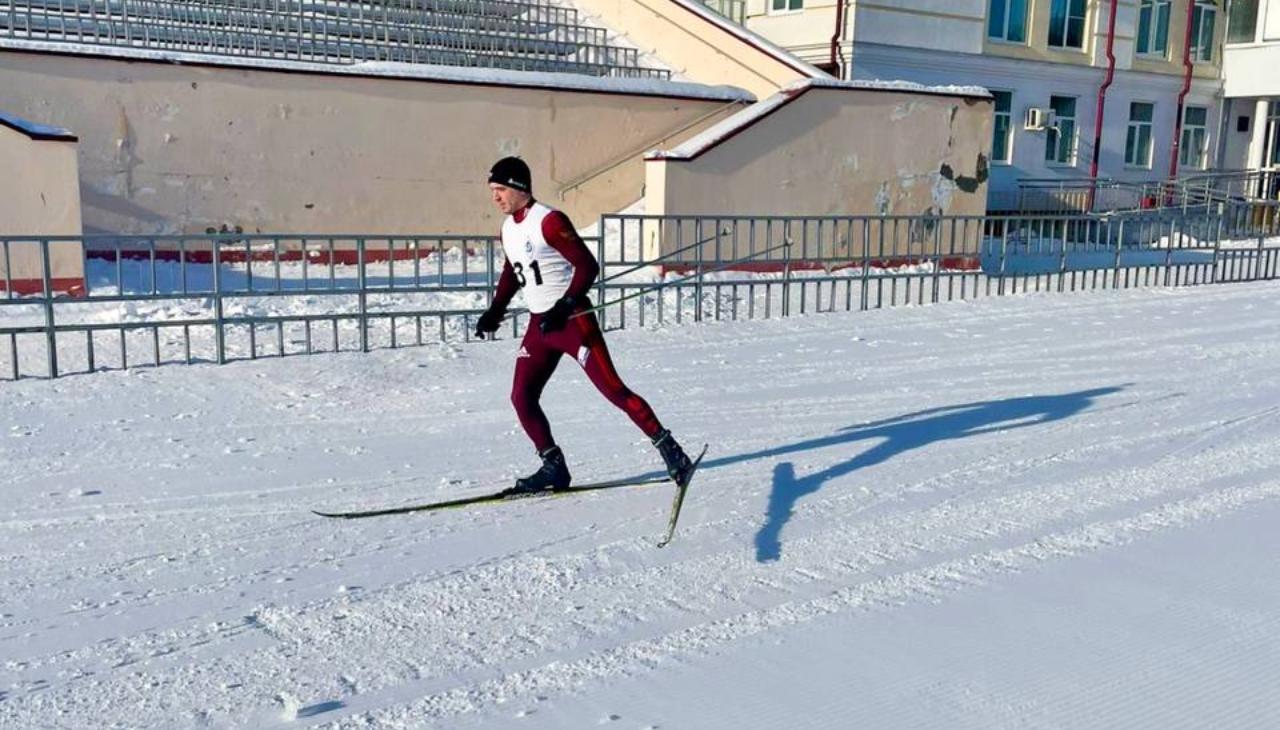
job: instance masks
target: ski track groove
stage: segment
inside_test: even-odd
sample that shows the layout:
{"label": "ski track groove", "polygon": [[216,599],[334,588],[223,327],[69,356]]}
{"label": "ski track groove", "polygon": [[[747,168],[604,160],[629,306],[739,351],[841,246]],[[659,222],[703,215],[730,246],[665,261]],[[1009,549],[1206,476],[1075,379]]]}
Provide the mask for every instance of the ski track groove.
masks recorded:
{"label": "ski track groove", "polygon": [[[1162,401],[1160,421],[1194,412],[1197,402],[1161,390],[1177,373],[1144,372],[1142,390],[1116,394],[1132,403],[1099,403],[1064,421],[1027,428],[977,459],[948,467],[950,457],[973,448],[972,439],[940,441],[893,456],[894,473],[932,474],[920,480],[892,480],[868,494],[849,489],[852,480],[875,477],[876,469],[833,481],[798,501],[786,527],[780,569],[764,577],[741,539],[723,539],[736,526],[755,532],[767,476],[754,491],[740,489],[751,464],[701,471],[674,547],[656,558],[626,510],[593,516],[591,529],[520,546],[462,566],[360,593],[284,606],[262,604],[245,617],[116,637],[108,649],[98,646],[21,659],[23,677],[40,674],[54,681],[0,694],[0,725],[29,726],[32,718],[87,716],[96,701],[130,709],[131,719],[100,718],[116,727],[183,717],[195,707],[207,716],[245,720],[264,708],[281,685],[310,695],[386,700],[323,726],[335,728],[440,723],[492,709],[513,698],[578,691],[597,682],[712,653],[770,630],[849,611],[884,611],[916,601],[936,601],[1041,563],[1123,546],[1154,532],[1183,527],[1280,496],[1280,455],[1273,455],[1276,405],[1223,420],[1122,434],[1104,443],[1087,443],[1090,433],[1113,433],[1118,411]],[[377,526],[357,531],[347,550],[247,572],[238,571],[81,612],[162,606],[165,599],[215,595],[243,584],[374,556],[480,526],[498,527],[552,511],[544,504],[497,513],[467,513],[423,521],[422,530]],[[38,553],[58,566],[23,572],[33,595],[56,575],[73,583],[96,573],[128,573],[164,556],[197,575],[217,569],[216,557],[205,554],[216,543],[269,546],[280,538],[333,541],[337,531],[296,520],[227,534],[214,529],[177,557],[165,545],[150,555],[129,557],[127,543],[114,561],[71,561],[76,551]],[[885,331],[885,354],[861,360],[852,372],[894,383],[900,373],[948,377],[947,404],[999,398],[982,366],[992,363],[984,341],[935,366],[899,365],[941,329],[920,309],[909,327]],[[840,428],[913,411],[911,394],[890,391],[839,398],[802,395],[767,408],[729,401],[711,420],[695,403],[662,409],[710,432],[716,420],[767,412],[781,422],[803,419],[806,409],[823,407],[825,416],[795,435],[819,439]],[[288,495],[311,491],[333,495],[343,484],[277,486],[256,512],[232,508],[237,493],[212,494],[229,506],[206,509],[155,509],[171,500],[132,500],[66,510],[143,509],[139,514],[111,517],[104,524],[177,520],[191,526],[279,518],[299,511]],[[1141,335],[1054,347],[1063,391],[1125,382],[1127,373],[1094,366],[1109,363],[1108,350],[1132,348]],[[1207,333],[1241,339],[1230,351],[1261,363],[1275,348],[1250,343],[1271,333],[1267,321],[1219,320],[1163,338],[1143,359],[1158,364]],[[1100,321],[1121,316],[1137,293],[1082,302],[1039,296],[1035,304]],[[0,529],[49,530],[103,522],[92,517],[24,518],[17,509]],[[947,317],[950,330],[1017,322],[1022,313],[981,311]],[[769,433],[744,431],[709,459],[769,447]],[[439,653],[428,660],[386,640],[400,633],[432,639]],[[1001,354],[1024,367],[1046,362],[1042,342],[1008,347]],[[821,470],[833,459],[825,449],[784,455],[801,473]],[[1137,449],[1157,452],[1138,465],[1088,464],[1091,457]],[[704,334],[664,329],[669,344],[645,348],[646,357],[682,349]],[[420,417],[397,413],[388,419],[351,419],[387,425],[362,441],[389,437]],[[1230,294],[1203,287],[1179,300],[1181,314]],[[587,475],[618,467],[618,456],[581,458],[574,470]],[[763,367],[757,362],[740,366],[774,382],[796,377],[794,366]],[[1038,485],[1032,475],[1050,465],[1071,465],[1067,479]],[[848,379],[813,370],[800,386],[817,391]],[[765,324],[780,343],[812,337],[809,328],[788,334],[785,320]],[[594,415],[554,419],[560,432],[594,427]],[[1020,707],[1016,717],[1045,719],[1064,708]],[[376,661],[352,660],[372,641],[385,649]],[[717,340],[704,364],[714,364],[735,345]],[[674,629],[654,635],[645,625],[657,616]],[[671,391],[695,386],[686,374],[669,381]],[[695,495],[717,500],[721,507],[703,511]],[[859,440],[839,451],[862,451],[875,443]],[[654,464],[631,448],[627,463]],[[1219,653],[1205,669],[1212,675],[1227,658]],[[414,484],[407,476],[384,485],[392,490]],[[1262,619],[1241,632],[1275,630]],[[1067,710],[1089,716],[1083,697]],[[845,421],[835,416],[848,406],[860,411]],[[470,636],[453,632],[464,615]],[[39,454],[16,462],[35,465]],[[1227,448],[1213,447],[1231,433]],[[728,388],[730,398],[750,393]]]}
{"label": "ski track groove", "polygon": [[[458,576],[462,587],[493,586],[493,592],[506,585],[534,616],[551,612],[555,605],[529,604],[530,599],[554,599],[568,589],[598,596],[608,595],[627,586],[645,585],[656,594],[695,595],[708,570],[698,563],[714,562],[710,575],[727,576],[734,567],[741,573],[744,568],[741,556],[721,553],[674,565],[651,568],[640,575],[629,573],[576,580],[571,586],[558,585],[555,589],[530,594],[509,586],[523,576],[552,569],[546,559],[526,554],[504,564]],[[390,606],[384,600],[376,607],[383,616],[365,615],[360,611],[344,609],[348,602],[326,602],[292,615],[267,610],[253,620],[283,645],[295,645],[303,635],[324,645],[327,653],[342,652],[340,645],[349,631],[352,618],[373,623],[373,628],[345,638],[356,645],[389,631],[409,631],[418,636],[430,631],[429,625],[403,623],[406,618],[422,614],[431,615],[432,598],[441,587],[436,583],[426,595],[416,595],[422,588],[415,584],[396,591],[410,593]],[[918,555],[934,555],[963,548],[965,543],[980,542],[1001,531],[1000,524],[1011,525],[1006,519],[993,526],[977,524],[958,531],[949,510],[932,510],[923,515],[907,513],[873,533],[906,536],[894,547],[886,546],[867,551],[880,556],[880,560],[851,564],[852,570],[865,575],[879,567],[907,562]],[[494,642],[495,637],[488,637],[483,654],[476,646],[436,658],[438,675],[460,679],[496,661],[507,664],[533,660],[537,650],[546,650],[561,630],[544,624],[536,637],[516,634],[514,643]],[[847,532],[837,529],[819,535],[790,539],[787,554],[799,556],[800,565],[823,564],[822,556],[831,552],[859,554],[860,545],[847,546]],[[618,627],[630,625],[637,628],[642,622],[627,617],[647,613],[652,609],[625,604],[598,607],[598,620],[592,624],[592,634],[619,634]],[[509,596],[499,596],[485,609],[484,602],[458,604],[458,590],[445,590],[444,600],[453,603],[449,610],[467,615],[472,622],[501,624]],[[725,577],[702,590],[703,600],[694,608],[700,619],[724,606],[743,601],[747,594],[730,586],[742,584]],[[1081,510],[1078,493],[1056,495],[1062,510]],[[1027,502],[1040,501],[1037,496],[1027,495],[1022,502],[998,510],[1003,514],[1027,514]],[[931,600],[939,594],[932,580],[918,586],[918,599]],[[333,611],[347,611],[337,638],[331,638]],[[1250,463],[1240,453],[1221,454],[1217,460],[1235,464]],[[975,579],[966,573],[948,579],[959,588]],[[1024,532],[1037,526],[1025,518],[1014,523]],[[571,556],[577,573],[588,556]],[[467,658],[486,657],[480,666],[468,666]],[[990,508],[970,508],[977,517],[991,513]],[[799,591],[796,585],[787,585],[787,596],[793,596]],[[954,558],[951,564],[962,564],[975,556]],[[169,642],[192,643],[187,638],[168,637]],[[1085,512],[1096,508],[1096,502],[1085,501]],[[377,690],[376,684],[365,682],[365,692]],[[552,572],[552,578],[565,579],[565,572]],[[1105,546],[1108,541],[1099,537],[1096,546]],[[1203,465],[1213,474],[1216,464]],[[1081,491],[1097,492],[1096,484]],[[1101,478],[1102,485],[1115,481],[1109,478]],[[358,610],[361,600],[349,604]],[[1176,465],[1169,465],[1169,470],[1180,471]],[[424,709],[414,706],[414,715],[418,713]],[[505,646],[505,654],[495,654]],[[511,688],[503,688],[504,697]]]}

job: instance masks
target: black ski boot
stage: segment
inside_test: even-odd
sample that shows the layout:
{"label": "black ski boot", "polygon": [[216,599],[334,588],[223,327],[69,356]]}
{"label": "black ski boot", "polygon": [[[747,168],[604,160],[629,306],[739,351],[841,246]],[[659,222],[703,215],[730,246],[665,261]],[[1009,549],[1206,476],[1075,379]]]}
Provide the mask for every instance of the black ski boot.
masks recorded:
{"label": "black ski boot", "polygon": [[668,430],[664,428],[655,435],[652,440],[653,445],[657,448],[665,462],[668,474],[675,483],[682,486],[687,484],[693,470],[693,465],[689,457]]}
{"label": "black ski boot", "polygon": [[517,479],[515,486],[506,491],[510,496],[526,496],[550,490],[562,490],[569,487],[571,480],[571,476],[567,468],[562,451],[559,446],[553,446],[540,454],[543,464],[537,471],[527,477]]}

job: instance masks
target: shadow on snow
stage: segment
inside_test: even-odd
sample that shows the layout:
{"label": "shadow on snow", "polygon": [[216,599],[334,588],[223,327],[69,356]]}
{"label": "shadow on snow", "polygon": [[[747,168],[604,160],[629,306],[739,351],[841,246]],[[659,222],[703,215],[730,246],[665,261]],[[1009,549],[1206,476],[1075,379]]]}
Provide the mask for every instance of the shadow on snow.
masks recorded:
{"label": "shadow on snow", "polygon": [[794,463],[787,461],[776,464],[773,469],[773,482],[765,522],[755,537],[756,557],[759,562],[777,561],[781,556],[780,535],[800,499],[819,490],[828,482],[862,468],[882,463],[904,453],[939,442],[1035,426],[1071,417],[1091,407],[1098,398],[1119,392],[1123,385],[1055,395],[1022,397],[933,408],[871,423],[848,427],[832,435],[708,461],[703,467],[716,467],[792,454],[867,440],[879,440],[872,447],[847,460],[810,474],[798,475]]}

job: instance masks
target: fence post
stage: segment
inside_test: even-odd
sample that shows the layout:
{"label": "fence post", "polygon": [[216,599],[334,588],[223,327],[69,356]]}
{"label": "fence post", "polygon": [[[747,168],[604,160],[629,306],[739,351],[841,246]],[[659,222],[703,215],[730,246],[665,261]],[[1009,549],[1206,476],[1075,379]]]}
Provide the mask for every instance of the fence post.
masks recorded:
{"label": "fence post", "polygon": [[945,220],[940,215],[935,223],[934,238],[934,254],[932,284],[931,303],[935,304],[939,302],[940,284],[940,277],[943,259],[942,250],[942,230]]}
{"label": "fence post", "polygon": [[1011,226],[1012,219],[1005,219],[1001,235],[1001,245],[999,267],[999,277],[997,281],[997,296],[1003,296],[1005,292],[1005,282],[1008,248],[1009,231]]}
{"label": "fence post", "polygon": [[695,221],[695,253],[696,257],[695,300],[694,322],[702,322],[703,286],[704,282],[703,251],[704,243],[703,234],[703,219],[699,216]]}
{"label": "fence post", "polygon": [[[600,272],[597,277],[597,300],[596,305],[601,307],[598,311],[598,323],[601,331],[607,331],[607,310],[604,306],[607,292],[605,282],[606,274],[605,263],[606,217],[602,214],[600,218],[600,223],[598,228],[597,249],[597,261]],[[621,242],[621,246],[625,246],[625,242]],[[625,314],[621,315],[625,318]]]}
{"label": "fence post", "polygon": [[45,317],[45,326],[48,356],[48,370],[50,378],[58,378],[57,350],[53,299],[54,295],[49,250],[49,243],[48,239],[41,239],[39,245],[41,250],[42,266],[43,301]]}
{"label": "fence post", "polygon": [[362,352],[369,353],[368,331],[367,326],[366,249],[364,238],[357,238],[358,298],[359,341]]}
{"label": "fence post", "polygon": [[790,315],[791,266],[791,220],[784,221],[783,234],[784,245],[783,250],[783,272],[781,316],[785,318]]}
{"label": "fence post", "polygon": [[1219,218],[1217,222],[1217,228],[1214,242],[1212,264],[1210,271],[1210,284],[1218,283],[1218,271],[1221,261],[1221,248],[1223,219]]}
{"label": "fence post", "polygon": [[1254,275],[1253,280],[1258,281],[1264,278],[1262,274],[1263,265],[1264,243],[1264,238],[1260,232],[1258,237],[1256,253],[1254,264]]}
{"label": "fence post", "polygon": [[[486,286],[485,299],[487,308],[491,306],[495,292],[497,273],[495,267],[495,255],[496,247],[493,239],[487,239],[483,241],[483,248],[485,252],[486,278]],[[464,240],[462,244],[463,255],[466,256],[467,248],[467,242]]]}
{"label": "fence post", "polygon": [[211,240],[212,249],[213,277],[213,296],[215,327],[215,354],[217,363],[221,365],[226,363],[225,334],[224,312],[221,289],[220,256],[220,242],[216,237]]}
{"label": "fence post", "polygon": [[862,240],[862,260],[860,304],[860,311],[867,311],[869,307],[869,270],[871,261],[869,252],[870,242],[871,220],[863,217],[862,222],[863,235]]}

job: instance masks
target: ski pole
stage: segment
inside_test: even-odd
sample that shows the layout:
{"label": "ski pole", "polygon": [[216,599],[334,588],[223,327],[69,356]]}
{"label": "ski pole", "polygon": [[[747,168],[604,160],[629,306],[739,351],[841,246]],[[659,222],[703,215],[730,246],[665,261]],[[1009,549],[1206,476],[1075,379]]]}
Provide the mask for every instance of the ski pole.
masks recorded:
{"label": "ski pole", "polygon": [[601,283],[606,283],[615,279],[646,268],[664,260],[701,246],[706,243],[713,240],[722,234],[718,233],[717,234],[695,242],[676,250],[672,251],[653,260],[639,263],[630,268],[607,277],[601,280]]}
{"label": "ski pole", "polygon": [[749,261],[780,249],[788,248],[793,244],[789,238],[783,243],[743,258],[732,261],[708,271],[692,274],[670,282],[662,282],[634,293],[620,297],[609,302],[601,303],[593,307],[571,314],[570,319],[594,312],[608,306],[619,304],[623,302],[670,286],[677,285],[699,276],[723,271],[735,265]]}

